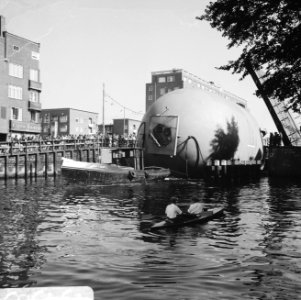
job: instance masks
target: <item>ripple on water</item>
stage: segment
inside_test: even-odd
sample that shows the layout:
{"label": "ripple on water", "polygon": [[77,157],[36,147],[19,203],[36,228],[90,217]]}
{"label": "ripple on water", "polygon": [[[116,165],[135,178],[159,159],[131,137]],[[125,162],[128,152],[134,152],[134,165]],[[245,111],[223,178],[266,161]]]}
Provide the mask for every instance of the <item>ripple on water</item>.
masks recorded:
{"label": "ripple on water", "polygon": [[[202,182],[173,181],[144,185],[106,187],[97,185],[89,186],[77,184],[67,184],[60,179],[39,180],[30,182],[10,181],[0,186],[2,197],[0,204],[0,252],[1,256],[0,287],[35,286],[89,285],[95,290],[95,299],[290,299],[299,298],[301,271],[301,223],[300,184],[276,184],[264,178],[257,182],[228,187],[208,186]],[[184,207],[189,205],[192,196],[198,196],[207,207],[225,206],[225,216],[207,224],[159,232],[154,234],[147,231],[148,225],[162,217],[166,203],[171,195],[177,195]]]}

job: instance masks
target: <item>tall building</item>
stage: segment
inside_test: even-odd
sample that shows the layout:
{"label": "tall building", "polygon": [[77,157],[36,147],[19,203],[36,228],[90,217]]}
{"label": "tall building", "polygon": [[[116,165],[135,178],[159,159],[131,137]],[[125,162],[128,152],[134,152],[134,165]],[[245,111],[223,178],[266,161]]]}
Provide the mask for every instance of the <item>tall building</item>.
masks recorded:
{"label": "tall building", "polygon": [[98,115],[97,113],[80,110],[71,108],[54,108],[50,109],[43,109],[41,113],[42,125],[42,136],[54,136],[52,137],[71,135],[84,135],[93,134],[97,133],[97,121]]}
{"label": "tall building", "polygon": [[40,114],[41,109],[40,96],[42,89],[40,78],[39,58],[40,60],[40,44],[7,32],[5,28],[5,18],[0,15],[0,141],[6,141],[9,136],[33,135],[41,133]]}
{"label": "tall building", "polygon": [[230,101],[233,101],[242,106],[245,107],[247,103],[245,100],[229,92],[224,90],[216,85],[212,82],[208,82],[182,69],[172,69],[172,70],[152,72],[152,78],[151,83],[146,83],[146,110],[161,96],[176,89],[191,87],[203,89],[214,93],[218,93]]}

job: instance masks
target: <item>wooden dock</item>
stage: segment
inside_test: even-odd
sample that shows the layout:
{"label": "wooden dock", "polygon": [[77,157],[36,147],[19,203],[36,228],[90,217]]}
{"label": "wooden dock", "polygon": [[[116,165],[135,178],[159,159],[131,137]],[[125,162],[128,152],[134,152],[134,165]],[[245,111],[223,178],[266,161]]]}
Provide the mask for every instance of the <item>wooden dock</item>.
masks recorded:
{"label": "wooden dock", "polygon": [[[22,178],[28,179],[29,178],[55,176],[61,174],[61,169],[62,157],[64,157],[80,161],[93,162],[97,162],[101,153],[101,149],[109,148],[114,149],[100,140],[95,139],[79,140],[61,140],[41,141],[15,142],[6,143],[0,143],[0,179],[17,178],[15,179]],[[128,143],[117,146],[128,147],[133,147],[132,143]]]}
{"label": "wooden dock", "polygon": [[258,178],[262,173],[264,165],[263,166],[263,161],[259,160],[242,161],[238,160],[211,160],[208,161],[204,171],[205,175],[205,179],[210,180],[216,181],[221,180],[234,180],[242,178]]}

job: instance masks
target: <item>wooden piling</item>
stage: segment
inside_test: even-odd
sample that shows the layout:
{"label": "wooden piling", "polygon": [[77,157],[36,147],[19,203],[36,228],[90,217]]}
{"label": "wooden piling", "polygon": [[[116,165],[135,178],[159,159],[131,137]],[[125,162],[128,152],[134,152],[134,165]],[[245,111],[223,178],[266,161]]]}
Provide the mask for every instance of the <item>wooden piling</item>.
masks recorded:
{"label": "wooden piling", "polygon": [[5,156],[4,159],[4,179],[7,180],[8,178],[8,156]]}
{"label": "wooden piling", "polygon": [[18,174],[19,176],[18,172],[19,168],[19,155],[16,155],[15,158],[16,162],[15,160],[15,179],[18,179]]}
{"label": "wooden piling", "polygon": [[44,160],[45,168],[45,178],[49,177],[48,176],[48,154],[46,151],[45,156],[45,162]]}
{"label": "wooden piling", "polygon": [[57,152],[53,152],[53,176],[55,177],[57,175],[56,168],[56,160]]}

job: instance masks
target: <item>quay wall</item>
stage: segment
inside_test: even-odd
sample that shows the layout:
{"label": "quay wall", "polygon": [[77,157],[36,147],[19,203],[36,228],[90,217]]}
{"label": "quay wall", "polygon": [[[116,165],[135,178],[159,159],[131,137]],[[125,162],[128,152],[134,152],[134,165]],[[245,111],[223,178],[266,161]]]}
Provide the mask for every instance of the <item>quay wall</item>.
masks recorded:
{"label": "quay wall", "polygon": [[293,146],[282,146],[276,147],[269,147],[267,155],[268,164],[267,168],[269,176],[274,177],[301,177],[301,147]]}
{"label": "quay wall", "polygon": [[0,143],[0,179],[16,178],[21,178],[46,177],[59,175],[61,172],[62,157],[74,159],[79,161],[96,162],[100,154],[100,148],[107,146],[99,141],[80,141],[76,140],[68,141],[55,141],[43,142],[31,142],[9,143]]}
{"label": "quay wall", "polygon": [[[99,140],[55,140],[46,142],[37,141],[13,143],[0,143],[0,179],[17,178],[26,178],[56,176],[61,174],[62,157],[73,159],[78,161],[95,162],[99,160],[98,158],[102,155],[102,161],[109,161],[107,156],[111,153],[111,149],[122,148],[131,148],[136,147],[131,140],[124,143],[113,146]],[[262,173],[263,161],[239,161],[213,160],[208,162],[204,169],[203,177],[208,180],[217,180],[230,179],[244,177],[259,177]],[[114,163],[121,164],[125,164],[121,162],[122,158],[114,158]],[[301,160],[301,150],[300,152],[300,162]]]}

